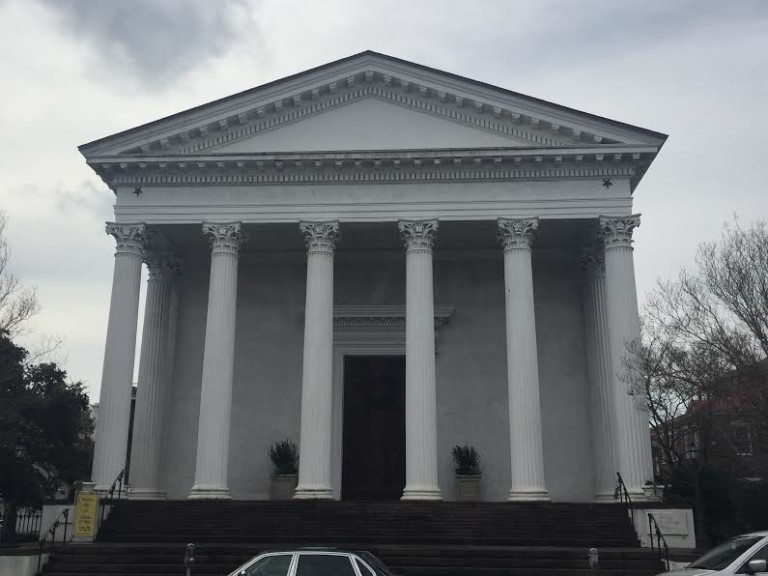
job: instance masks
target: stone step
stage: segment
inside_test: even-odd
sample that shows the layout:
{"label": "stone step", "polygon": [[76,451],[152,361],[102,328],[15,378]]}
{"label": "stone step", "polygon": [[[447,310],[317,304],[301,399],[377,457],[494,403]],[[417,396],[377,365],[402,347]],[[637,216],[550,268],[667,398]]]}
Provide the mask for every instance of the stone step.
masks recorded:
{"label": "stone step", "polygon": [[[197,562],[193,574],[205,576],[224,575],[262,551],[313,545],[372,551],[397,573],[406,576],[556,576],[560,575],[653,576],[663,569],[657,557],[640,547],[625,507],[613,505],[530,503],[409,503],[391,502],[357,503],[335,502],[238,502],[182,501],[152,502],[122,501],[103,527],[97,544],[73,545],[58,550],[44,572],[53,576],[76,574],[120,576],[182,574],[185,543],[195,542]],[[588,569],[587,550],[594,545],[600,549],[601,570],[593,572]]]}

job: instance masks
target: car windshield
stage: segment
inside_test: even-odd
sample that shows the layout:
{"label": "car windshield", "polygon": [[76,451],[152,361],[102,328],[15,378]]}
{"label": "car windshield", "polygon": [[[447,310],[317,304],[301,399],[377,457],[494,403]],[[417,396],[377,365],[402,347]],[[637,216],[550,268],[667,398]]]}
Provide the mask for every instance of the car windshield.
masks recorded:
{"label": "car windshield", "polygon": [[748,537],[737,537],[718,546],[708,552],[690,565],[691,568],[699,568],[715,570],[723,570],[761,539],[760,537],[750,536]]}
{"label": "car windshield", "polygon": [[392,576],[386,566],[375,556],[369,552],[365,551],[358,554],[375,572],[379,576]]}

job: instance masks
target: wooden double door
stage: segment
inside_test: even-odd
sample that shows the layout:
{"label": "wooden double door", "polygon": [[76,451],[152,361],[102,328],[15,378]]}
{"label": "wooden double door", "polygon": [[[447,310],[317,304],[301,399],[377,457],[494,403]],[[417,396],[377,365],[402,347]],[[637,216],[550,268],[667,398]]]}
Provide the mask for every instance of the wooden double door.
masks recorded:
{"label": "wooden double door", "polygon": [[401,498],[405,483],[405,356],[346,356],[344,363],[342,492],[343,500],[395,500]]}

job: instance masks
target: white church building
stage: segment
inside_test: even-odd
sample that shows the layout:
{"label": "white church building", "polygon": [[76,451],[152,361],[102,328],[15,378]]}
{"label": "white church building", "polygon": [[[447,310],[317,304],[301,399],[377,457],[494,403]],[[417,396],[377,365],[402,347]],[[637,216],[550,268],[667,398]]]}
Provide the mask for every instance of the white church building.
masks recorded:
{"label": "white church building", "polygon": [[267,452],[275,442],[291,438],[300,448],[297,498],[455,500],[453,445],[473,445],[481,456],[483,500],[612,501],[618,471],[635,497],[652,475],[649,428],[643,398],[633,394],[623,375],[628,344],[640,337],[631,235],[641,220],[632,208],[633,194],[667,136],[374,52],[364,52],[80,146],[87,162],[115,194],[114,221],[106,224],[116,248],[93,470],[97,490],[108,488],[125,464],[143,264],[149,269],[131,455],[131,497],[269,499],[272,465]]}

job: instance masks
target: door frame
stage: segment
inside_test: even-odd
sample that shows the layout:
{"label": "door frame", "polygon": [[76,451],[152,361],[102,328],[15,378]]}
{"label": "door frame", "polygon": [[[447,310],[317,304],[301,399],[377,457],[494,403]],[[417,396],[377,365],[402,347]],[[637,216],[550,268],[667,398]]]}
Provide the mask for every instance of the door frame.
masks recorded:
{"label": "door frame", "polygon": [[343,457],[343,418],[344,396],[344,357],[349,356],[405,356],[405,342],[399,339],[394,341],[383,335],[381,341],[377,343],[369,341],[356,343],[349,342],[337,343],[334,347],[333,376],[333,420],[332,443],[332,488],[335,499],[341,499],[343,487],[341,485]]}

